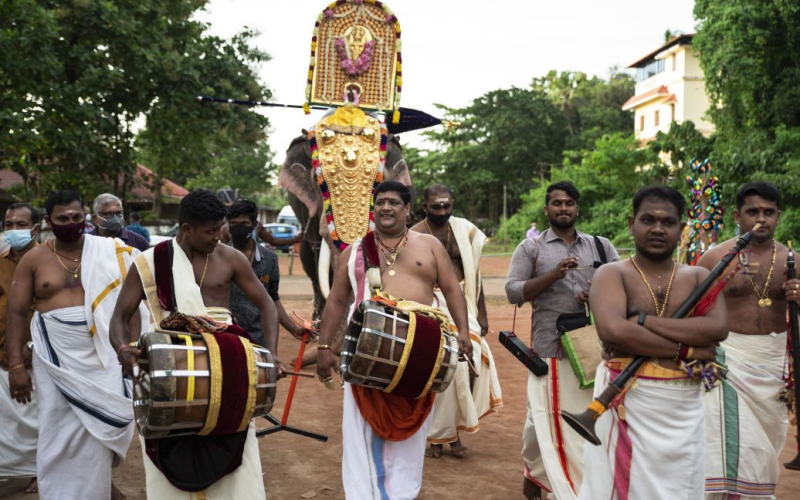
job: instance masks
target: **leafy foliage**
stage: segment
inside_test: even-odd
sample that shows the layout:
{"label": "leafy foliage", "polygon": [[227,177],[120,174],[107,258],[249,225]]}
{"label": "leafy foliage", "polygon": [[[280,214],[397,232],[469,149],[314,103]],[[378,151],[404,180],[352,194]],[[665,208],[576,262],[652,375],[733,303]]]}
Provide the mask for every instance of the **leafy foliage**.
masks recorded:
{"label": "leafy foliage", "polygon": [[[214,165],[214,154],[233,146],[248,145],[263,157],[265,117],[228,106],[208,106],[195,101],[198,94],[223,94],[265,100],[270,92],[258,82],[252,66],[267,59],[266,55],[249,47],[253,34],[247,31],[228,41],[206,35],[207,26],[193,19],[194,13],[205,6],[206,0],[167,2],[120,0],[9,0],[0,3],[0,137],[0,154],[4,168],[11,168],[25,178],[24,198],[39,203],[52,189],[73,187],[89,197],[106,190],[123,196],[130,187],[136,159],[145,159],[156,174],[181,182]],[[147,122],[139,143],[144,152],[137,158],[135,123]]]}
{"label": "leafy foliage", "polygon": [[460,127],[433,131],[426,134],[438,147],[428,151],[404,150],[406,161],[412,170],[412,178],[420,196],[423,188],[435,182],[447,184],[453,191],[457,201],[456,209],[470,219],[492,225],[501,218],[503,209],[503,186],[507,191],[507,202],[509,215],[526,206],[526,193],[551,178],[553,170],[560,168],[566,150],[587,148],[607,133],[632,130],[633,125],[631,116],[619,108],[633,93],[633,82],[627,75],[613,72],[607,81],[581,73],[552,71],[544,77],[535,79],[529,88],[512,88],[492,91],[477,99],[468,107],[460,109],[442,108],[450,121],[462,122]]}

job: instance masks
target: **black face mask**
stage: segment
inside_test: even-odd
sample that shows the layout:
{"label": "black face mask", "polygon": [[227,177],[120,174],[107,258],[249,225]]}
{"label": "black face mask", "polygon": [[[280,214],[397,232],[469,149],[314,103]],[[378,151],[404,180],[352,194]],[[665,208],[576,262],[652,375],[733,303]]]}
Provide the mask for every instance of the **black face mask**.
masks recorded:
{"label": "black face mask", "polygon": [[443,226],[447,223],[452,214],[440,215],[431,213],[427,213],[427,218],[433,223],[438,226]]}
{"label": "black face mask", "polygon": [[236,225],[238,226],[230,226],[230,230],[232,241],[235,247],[241,248],[247,245],[249,239],[251,239],[253,228],[252,226]]}

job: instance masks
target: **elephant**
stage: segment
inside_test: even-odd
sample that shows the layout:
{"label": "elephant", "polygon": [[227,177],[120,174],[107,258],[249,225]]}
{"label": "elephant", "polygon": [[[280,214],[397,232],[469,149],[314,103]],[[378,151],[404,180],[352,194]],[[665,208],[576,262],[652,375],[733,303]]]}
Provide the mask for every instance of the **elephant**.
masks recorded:
{"label": "elephant", "polygon": [[[324,308],[334,272],[338,268],[341,251],[333,242],[328,232],[328,227],[323,214],[323,197],[311,165],[312,161],[308,133],[303,129],[303,134],[295,138],[287,149],[286,158],[281,168],[279,179],[279,184],[289,192],[289,202],[306,235],[305,241],[300,245],[300,257],[303,269],[312,281],[314,293],[314,319],[319,319]],[[384,174],[384,181],[397,181],[412,188],[412,200],[413,190],[408,168],[402,156],[402,150],[398,137],[388,133]],[[333,351],[337,353],[341,346],[346,317],[342,323],[332,344]],[[310,352],[308,357],[315,356],[315,352]]]}

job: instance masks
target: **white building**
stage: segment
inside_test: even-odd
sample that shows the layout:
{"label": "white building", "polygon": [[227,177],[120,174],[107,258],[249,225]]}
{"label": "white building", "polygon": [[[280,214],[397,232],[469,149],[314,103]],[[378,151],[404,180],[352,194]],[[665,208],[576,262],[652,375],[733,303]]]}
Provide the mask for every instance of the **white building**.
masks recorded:
{"label": "white building", "polygon": [[693,34],[675,36],[662,46],[630,65],[628,69],[635,69],[635,95],[624,104],[622,109],[634,111],[635,135],[644,144],[653,140],[659,131],[667,132],[673,120],[679,122],[692,121],[698,131],[707,136],[714,132],[714,126],[704,116],[709,106],[709,102],[705,90],[703,72],[691,46]]}

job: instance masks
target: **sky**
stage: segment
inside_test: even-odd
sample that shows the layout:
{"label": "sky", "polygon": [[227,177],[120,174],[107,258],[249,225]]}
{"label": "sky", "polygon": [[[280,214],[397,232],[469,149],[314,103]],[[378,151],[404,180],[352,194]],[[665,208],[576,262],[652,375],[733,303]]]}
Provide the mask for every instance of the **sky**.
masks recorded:
{"label": "sky", "polygon": [[[437,115],[436,103],[452,107],[466,106],[474,99],[494,89],[527,86],[534,77],[545,75],[549,70],[574,71],[605,77],[613,66],[624,68],[663,44],[665,30],[694,33],[693,0],[557,0],[553,1],[531,0],[389,0],[388,4],[400,21],[403,44],[403,89],[401,106],[413,108]],[[303,104],[313,26],[317,16],[330,2],[318,0],[212,0],[205,11],[196,15],[199,20],[210,23],[210,33],[227,38],[247,27],[261,33],[253,42],[273,58],[258,68],[263,83],[272,90],[275,103]],[[270,119],[269,141],[277,163],[282,163],[291,139],[320,119],[323,112],[314,110],[308,117],[300,109],[257,108]],[[401,135],[401,142],[416,147],[431,147],[417,131]]]}

